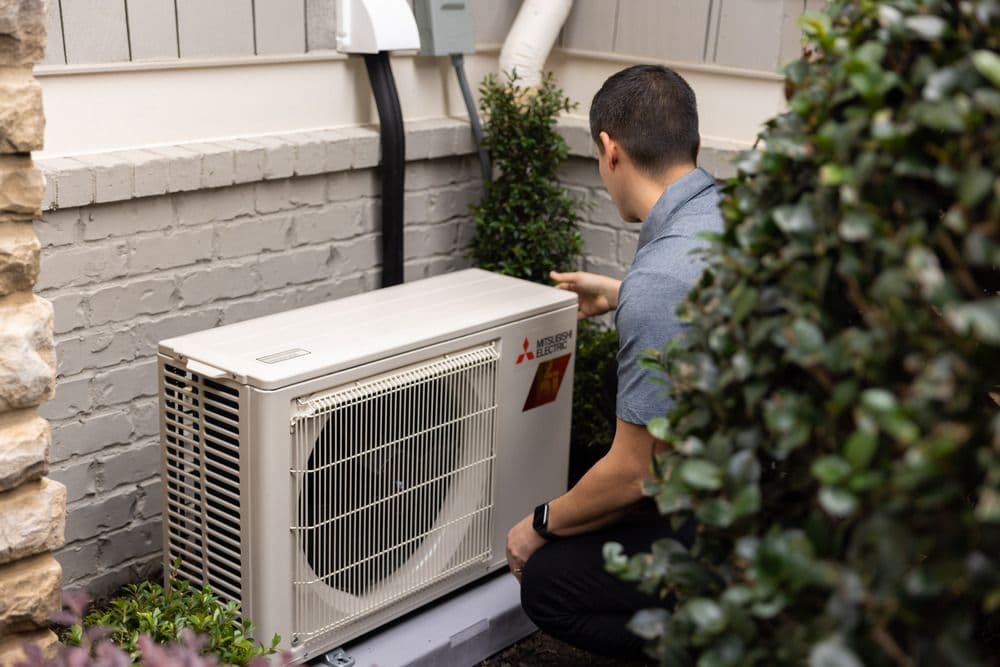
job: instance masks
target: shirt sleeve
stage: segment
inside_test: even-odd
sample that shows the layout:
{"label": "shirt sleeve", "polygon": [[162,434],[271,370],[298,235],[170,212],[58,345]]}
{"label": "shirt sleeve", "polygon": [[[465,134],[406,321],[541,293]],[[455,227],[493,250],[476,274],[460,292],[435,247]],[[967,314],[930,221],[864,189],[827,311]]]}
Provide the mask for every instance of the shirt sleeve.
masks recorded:
{"label": "shirt sleeve", "polygon": [[617,418],[629,423],[644,425],[654,418],[666,415],[672,405],[668,392],[667,378],[663,373],[642,368],[638,362],[645,352],[651,350],[661,351],[667,341],[681,334],[685,328],[675,314],[676,308],[685,298],[691,287],[688,283],[669,275],[640,271],[629,274],[622,286],[616,320],[620,341],[618,357],[618,387],[616,403]]}

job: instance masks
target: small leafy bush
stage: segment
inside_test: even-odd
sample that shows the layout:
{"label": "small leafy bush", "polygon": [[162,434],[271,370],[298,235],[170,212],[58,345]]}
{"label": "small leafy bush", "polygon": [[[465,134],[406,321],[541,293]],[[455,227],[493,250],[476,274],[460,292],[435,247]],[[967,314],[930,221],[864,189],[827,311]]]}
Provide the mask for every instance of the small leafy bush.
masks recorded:
{"label": "small leafy bush", "polygon": [[518,87],[516,72],[503,81],[491,74],[482,82],[480,105],[485,117],[483,146],[489,151],[498,174],[485,185],[485,194],[481,202],[472,207],[476,232],[471,252],[478,265],[484,269],[547,284],[549,271],[573,270],[582,245],[574,202],[557,181],[557,169],[567,160],[568,146],[555,127],[559,114],[575,107],[554,83],[551,73],[546,74],[537,90]]}
{"label": "small leafy bush", "polygon": [[[567,160],[568,146],[555,127],[559,114],[576,107],[554,83],[551,73],[546,74],[539,89],[526,89],[518,86],[516,72],[503,82],[494,75],[487,76],[481,87],[481,107],[486,119],[484,144],[500,174],[486,185],[485,197],[473,210],[476,233],[472,255],[481,268],[549,285],[549,272],[574,270],[578,264],[582,243],[578,228],[578,203],[565,192],[557,179],[557,171]],[[577,478],[609,448],[614,431],[600,405],[604,375],[617,354],[618,340],[616,332],[584,321],[579,325],[575,371],[571,449],[571,479]]]}
{"label": "small leafy bush", "polygon": [[616,544],[605,548],[609,567],[651,591],[677,594],[677,610],[640,612],[631,623],[664,665],[800,665],[842,667],[998,665],[1000,661],[1000,411],[995,400],[1000,371],[1000,7],[996,0],[834,0],[824,14],[807,14],[802,20],[813,54],[788,66],[789,111],[766,124],[762,149],[744,154],[722,204],[726,227],[708,252],[708,269],[679,312],[691,325],[686,348],[673,343],[648,364],[671,375],[675,409],[648,427],[670,447],[656,459],[657,481],[646,489],[675,524],[695,516],[701,527],[691,553],[671,541],[659,542],[650,553],[627,557]]}
{"label": "small leafy bush", "polygon": [[[91,611],[80,623],[72,614],[68,617],[72,622],[64,638],[66,644],[84,647],[94,645],[96,639],[106,639],[123,650],[132,661],[145,663],[150,653],[193,653],[213,658],[226,665],[249,665],[255,658],[273,654],[280,640],[276,635],[268,648],[251,639],[254,629],[249,620],[241,617],[238,603],[221,601],[208,586],[198,589],[182,579],[174,578],[169,589],[148,581],[126,587],[126,594],[112,600],[106,608]],[[180,642],[181,646],[165,649],[157,645],[170,646]]]}
{"label": "small leafy bush", "polygon": [[[575,482],[593,463],[607,452],[614,436],[613,395],[605,397],[605,378],[608,373],[612,372],[619,345],[619,338],[616,331],[586,320],[579,323],[574,376],[571,443],[571,484]],[[608,398],[609,406],[602,403],[603,398]]]}

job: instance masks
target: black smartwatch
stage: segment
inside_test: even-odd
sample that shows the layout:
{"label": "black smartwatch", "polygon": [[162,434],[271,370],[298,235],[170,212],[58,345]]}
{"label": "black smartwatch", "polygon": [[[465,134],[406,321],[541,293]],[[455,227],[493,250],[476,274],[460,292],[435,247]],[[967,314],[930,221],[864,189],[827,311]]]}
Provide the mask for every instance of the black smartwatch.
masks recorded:
{"label": "black smartwatch", "polygon": [[548,503],[544,503],[535,507],[533,519],[533,529],[542,537],[547,540],[554,540],[559,539],[559,536],[552,533],[548,530],[549,511],[549,507]]}

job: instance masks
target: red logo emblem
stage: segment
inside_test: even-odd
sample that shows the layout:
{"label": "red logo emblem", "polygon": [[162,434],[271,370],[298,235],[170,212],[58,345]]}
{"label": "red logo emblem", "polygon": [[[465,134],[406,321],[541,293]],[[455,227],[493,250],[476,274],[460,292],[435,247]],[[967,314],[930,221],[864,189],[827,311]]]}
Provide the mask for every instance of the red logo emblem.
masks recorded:
{"label": "red logo emblem", "polygon": [[535,356],[529,349],[530,344],[528,338],[525,338],[523,342],[523,352],[519,354],[516,361],[516,366],[527,360],[528,361],[533,360]]}
{"label": "red logo emblem", "polygon": [[527,411],[556,400],[564,376],[568,367],[571,355],[565,354],[557,358],[541,361],[537,368],[535,376],[524,405],[523,411]]}

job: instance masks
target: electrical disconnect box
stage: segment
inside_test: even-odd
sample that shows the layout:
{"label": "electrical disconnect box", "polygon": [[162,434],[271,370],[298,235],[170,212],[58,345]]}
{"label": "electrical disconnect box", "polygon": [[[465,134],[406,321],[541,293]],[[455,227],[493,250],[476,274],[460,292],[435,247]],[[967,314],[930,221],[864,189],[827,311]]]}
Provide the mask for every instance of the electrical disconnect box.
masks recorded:
{"label": "electrical disconnect box", "polygon": [[337,32],[336,36],[337,50],[346,53],[372,54],[387,51],[416,49],[420,47],[419,38],[414,19],[406,0],[337,0],[336,7]]}
{"label": "electrical disconnect box", "polygon": [[471,11],[468,0],[414,0],[414,12],[420,37],[422,55],[440,56],[474,52],[474,38]]}

